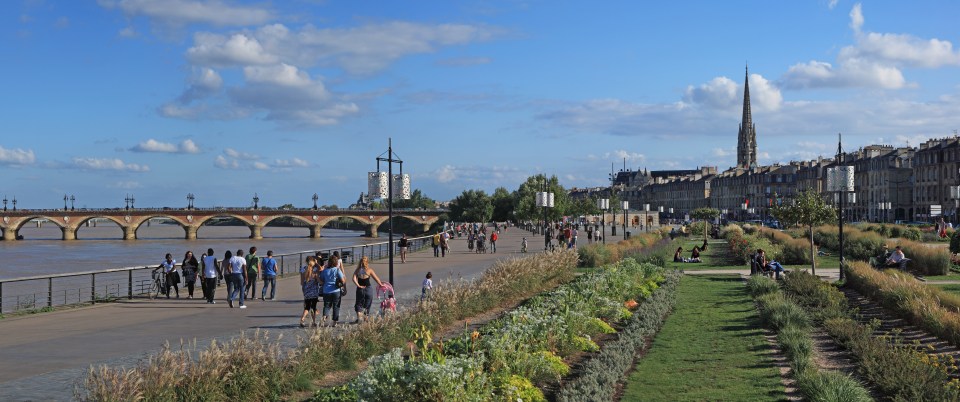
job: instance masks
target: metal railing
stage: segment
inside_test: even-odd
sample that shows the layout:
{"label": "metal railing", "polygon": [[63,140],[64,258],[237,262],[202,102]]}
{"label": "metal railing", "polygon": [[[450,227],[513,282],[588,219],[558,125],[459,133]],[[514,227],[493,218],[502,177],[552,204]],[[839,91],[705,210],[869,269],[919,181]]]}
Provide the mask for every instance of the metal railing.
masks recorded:
{"label": "metal railing", "polygon": [[[155,284],[151,274],[157,265],[119,268],[72,273],[36,276],[8,279],[0,279],[0,313],[33,312],[49,310],[59,306],[88,303],[92,304],[124,298],[130,299],[149,295]],[[331,255],[335,250],[339,252],[345,264],[356,264],[364,255],[372,260],[386,258],[389,254],[389,241],[367,244],[296,252],[275,255],[278,276],[282,277],[291,274],[298,274],[307,256],[319,254],[325,257]],[[431,246],[431,236],[409,238],[408,250],[412,252]]]}

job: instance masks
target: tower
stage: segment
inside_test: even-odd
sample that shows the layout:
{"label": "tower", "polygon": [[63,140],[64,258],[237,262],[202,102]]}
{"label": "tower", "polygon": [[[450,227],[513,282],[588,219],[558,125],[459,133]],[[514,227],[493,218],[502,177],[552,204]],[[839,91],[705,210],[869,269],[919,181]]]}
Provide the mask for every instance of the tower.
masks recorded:
{"label": "tower", "polygon": [[749,90],[749,74],[747,67],[745,75],[743,113],[741,123],[739,128],[737,152],[737,167],[744,168],[751,168],[757,166],[757,147],[755,126],[752,121]]}

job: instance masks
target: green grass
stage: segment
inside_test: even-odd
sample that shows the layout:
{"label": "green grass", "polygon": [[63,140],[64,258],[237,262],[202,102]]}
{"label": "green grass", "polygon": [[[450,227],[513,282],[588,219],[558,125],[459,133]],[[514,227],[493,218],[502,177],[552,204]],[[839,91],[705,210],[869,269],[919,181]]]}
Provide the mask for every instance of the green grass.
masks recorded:
{"label": "green grass", "polygon": [[952,271],[952,270],[946,275],[940,275],[924,276],[925,280],[933,282],[938,281],[948,281],[960,280],[960,272]]}
{"label": "green grass", "polygon": [[[701,252],[701,263],[681,263],[673,262],[673,253],[678,246],[674,246],[665,257],[667,262],[666,269],[699,270],[730,269],[749,269],[749,265],[741,265],[731,261],[729,248],[726,241],[722,239],[708,239],[708,245],[707,250]],[[703,242],[703,238],[683,238],[679,240],[682,245],[684,251],[681,255],[685,258],[690,258],[690,252],[695,246],[700,247]]]}
{"label": "green grass", "polygon": [[[829,255],[818,256],[817,261],[817,268],[826,268],[837,269],[839,266],[839,254],[830,251]],[[799,265],[784,265],[785,270],[804,269],[810,269],[810,264],[803,264]],[[846,261],[850,261],[849,256]]]}
{"label": "green grass", "polygon": [[770,360],[771,347],[764,338],[758,313],[741,279],[730,275],[698,276],[683,276],[678,289],[678,306],[654,340],[651,348],[636,366],[627,383],[622,400],[627,401],[693,400],[756,401],[784,399],[784,391],[778,370]]}
{"label": "green grass", "polygon": [[931,283],[928,285],[935,286],[946,292],[947,292],[960,295],[960,284],[943,284]]}

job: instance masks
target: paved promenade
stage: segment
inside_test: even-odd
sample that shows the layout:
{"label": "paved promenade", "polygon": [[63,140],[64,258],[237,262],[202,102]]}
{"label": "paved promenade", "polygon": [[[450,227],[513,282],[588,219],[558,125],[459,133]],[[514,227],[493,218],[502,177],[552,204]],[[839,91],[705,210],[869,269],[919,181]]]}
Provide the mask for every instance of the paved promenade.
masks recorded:
{"label": "paved promenade", "polygon": [[[0,320],[0,401],[57,400],[71,399],[74,387],[84,378],[91,364],[132,365],[140,358],[159,349],[165,341],[178,346],[181,340],[196,340],[202,345],[213,339],[227,339],[243,330],[266,329],[272,334],[282,334],[291,345],[304,330],[297,325],[302,310],[302,297],[297,277],[278,279],[277,301],[249,300],[247,309],[229,308],[226,302],[225,285],[217,289],[217,304],[209,305],[204,302],[199,287],[195,293],[196,300],[185,299],[186,291],[181,288],[180,299],[136,299],[75,309]],[[499,259],[519,256],[521,238],[526,236],[533,247],[535,236],[516,228],[511,228],[498,240],[498,254],[476,254],[468,252],[465,238],[451,242],[451,251],[446,258],[434,258],[430,248],[408,256],[406,264],[400,264],[399,254],[395,259],[395,286],[400,304],[419,297],[421,283],[427,271],[432,271],[435,283],[452,278],[471,278],[477,276]],[[356,319],[353,309],[356,288],[351,284],[341,306],[341,324]],[[388,281],[387,261],[374,261],[373,266],[382,280]],[[352,275],[355,266],[345,267],[346,275]]]}

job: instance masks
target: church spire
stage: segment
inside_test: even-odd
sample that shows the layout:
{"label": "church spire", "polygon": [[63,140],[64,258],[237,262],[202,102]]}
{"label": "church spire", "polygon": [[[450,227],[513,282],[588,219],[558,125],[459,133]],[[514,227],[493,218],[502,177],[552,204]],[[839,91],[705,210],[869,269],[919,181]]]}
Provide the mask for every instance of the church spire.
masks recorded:
{"label": "church spire", "polygon": [[752,121],[752,117],[749,92],[749,72],[748,65],[745,70],[744,98],[742,119],[739,130],[738,136],[737,159],[737,166],[743,168],[751,168],[757,166],[757,158],[756,160],[757,148],[755,126]]}

